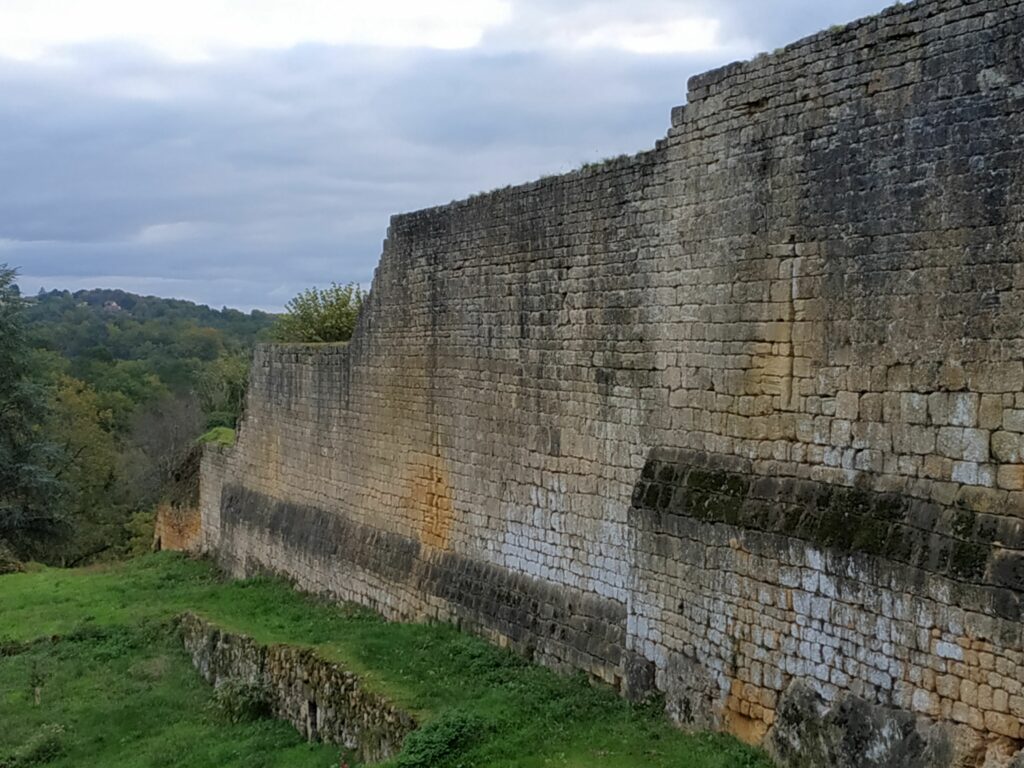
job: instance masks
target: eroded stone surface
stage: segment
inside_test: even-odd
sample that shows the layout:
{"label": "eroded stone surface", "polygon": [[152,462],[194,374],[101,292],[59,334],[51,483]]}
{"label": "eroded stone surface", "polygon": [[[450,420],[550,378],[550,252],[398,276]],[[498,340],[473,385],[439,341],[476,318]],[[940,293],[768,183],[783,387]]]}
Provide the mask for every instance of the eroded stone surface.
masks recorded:
{"label": "eroded stone surface", "polygon": [[164,502],[157,506],[155,522],[153,548],[158,551],[163,550],[194,552],[201,548],[201,514],[197,506],[179,507]]}
{"label": "eroded stone surface", "polygon": [[862,699],[845,694],[829,707],[813,689],[796,681],[785,691],[779,702],[777,722],[770,733],[766,746],[781,767],[788,768],[814,768],[819,765],[837,768],[1017,768],[1024,760],[1024,755],[1011,740],[986,739],[968,726],[933,722],[907,712],[870,704]]}

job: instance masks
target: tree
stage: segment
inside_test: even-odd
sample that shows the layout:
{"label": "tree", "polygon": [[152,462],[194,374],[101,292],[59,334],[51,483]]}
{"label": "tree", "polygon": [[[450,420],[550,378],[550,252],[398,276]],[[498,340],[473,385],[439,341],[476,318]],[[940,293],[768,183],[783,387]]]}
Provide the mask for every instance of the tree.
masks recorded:
{"label": "tree", "polygon": [[113,419],[111,411],[104,407],[100,397],[88,384],[63,374],[57,381],[46,431],[61,446],[63,458],[57,474],[67,488],[65,507],[72,530],[69,540],[44,549],[44,561],[75,565],[115,548],[123,536],[122,529],[128,515],[112,494],[116,481],[117,449],[112,431]]}
{"label": "tree", "polygon": [[357,284],[339,285],[333,282],[330,287],[325,289],[312,288],[302,292],[286,304],[286,313],[280,317],[273,329],[273,336],[279,342],[341,342],[350,340],[355,324],[366,295]]}
{"label": "tree", "polygon": [[122,457],[124,477],[132,489],[135,506],[141,508],[156,504],[177,469],[195,445],[196,437],[201,434],[204,421],[198,402],[194,397],[169,396],[139,409],[135,414],[127,448]]}
{"label": "tree", "polygon": [[24,304],[14,284],[16,271],[0,263],[0,538],[21,558],[33,557],[45,545],[68,531],[62,511],[64,488],[53,469],[60,464],[58,447],[44,437],[42,429],[47,419],[47,392],[32,374],[30,349],[25,336],[23,324]]}
{"label": "tree", "polygon": [[247,387],[250,361],[249,354],[225,354],[209,364],[198,375],[197,390],[202,408],[207,418],[206,426],[210,428],[221,426],[234,428],[241,413]]}
{"label": "tree", "polygon": [[[7,478],[15,464],[39,469],[59,491],[47,509],[63,512],[63,537],[43,536],[18,547],[23,555],[48,563],[70,565],[119,555],[138,542],[139,525],[150,519],[153,505],[176,490],[182,462],[196,452],[196,440],[206,427],[235,424],[244,395],[251,343],[268,336],[274,315],[215,310],[183,301],[139,296],[117,290],[49,291],[18,304],[11,274],[5,307],[16,307],[23,337],[0,329],[0,342],[29,349],[27,361],[14,362],[9,354],[0,361],[0,376],[15,377],[33,392],[32,409],[18,408],[29,428],[15,430],[0,422],[0,441],[13,441],[12,435],[28,435],[34,446],[35,462],[5,460],[4,474],[0,474],[0,496],[6,498],[13,484]],[[6,508],[0,515],[4,530],[13,529],[12,516]],[[4,547],[0,546],[0,571],[5,569]]]}

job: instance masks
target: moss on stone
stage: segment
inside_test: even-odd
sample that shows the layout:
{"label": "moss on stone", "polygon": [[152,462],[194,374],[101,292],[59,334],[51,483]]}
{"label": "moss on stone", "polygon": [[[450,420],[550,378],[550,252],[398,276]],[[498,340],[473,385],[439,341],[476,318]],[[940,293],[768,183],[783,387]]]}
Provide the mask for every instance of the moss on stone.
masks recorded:
{"label": "moss on stone", "polygon": [[984,575],[986,565],[990,549],[986,545],[970,542],[958,542],[951,548],[949,569],[950,575],[956,578],[971,579],[977,579]]}
{"label": "moss on stone", "polygon": [[660,496],[661,486],[656,483],[650,483],[646,488],[644,495],[643,502],[644,507],[651,509],[657,508],[657,503]]}
{"label": "moss on stone", "polygon": [[852,546],[856,529],[851,525],[847,515],[842,508],[832,507],[822,513],[816,532],[816,542],[827,547],[833,547],[843,552],[849,552]]}
{"label": "moss on stone", "polygon": [[999,519],[963,509],[950,509],[917,501],[896,493],[878,493],[861,487],[849,488],[808,481],[801,484],[789,478],[755,477],[736,472],[702,466],[686,469],[684,465],[650,460],[644,465],[643,476],[634,492],[634,506],[643,510],[656,530],[669,517],[688,517],[700,521],[729,524],[745,530],[779,533],[843,554],[863,554],[912,565],[931,573],[940,573],[976,583],[984,577],[993,542],[1000,539]]}
{"label": "moss on stone", "polygon": [[952,535],[958,538],[963,539],[969,538],[973,531],[975,523],[975,514],[966,510],[959,510],[954,515],[950,528]]}
{"label": "moss on stone", "polygon": [[851,542],[851,550],[876,555],[888,554],[891,542],[890,538],[891,528],[889,523],[875,518],[859,521],[854,528],[855,532]]}

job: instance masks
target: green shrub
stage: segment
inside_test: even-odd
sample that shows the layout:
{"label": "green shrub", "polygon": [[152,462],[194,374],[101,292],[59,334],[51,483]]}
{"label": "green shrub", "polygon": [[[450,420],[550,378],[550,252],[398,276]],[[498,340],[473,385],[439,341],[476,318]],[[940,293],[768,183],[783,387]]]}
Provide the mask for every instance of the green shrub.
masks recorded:
{"label": "green shrub", "polygon": [[152,636],[143,634],[141,624],[137,627],[98,624],[87,617],[64,636],[57,652],[65,657],[85,653],[101,661],[110,661],[130,655],[138,649],[145,646]]}
{"label": "green shrub", "polygon": [[226,428],[232,430],[236,427],[238,418],[237,415],[228,411],[215,411],[208,414],[206,418],[206,430],[212,430]]}
{"label": "green shrub", "polygon": [[449,764],[477,740],[484,729],[484,722],[480,717],[461,710],[449,710],[423,727],[413,732],[406,738],[403,749],[394,764],[399,768],[439,768]]}
{"label": "green shrub", "polygon": [[216,687],[212,704],[224,719],[233,724],[250,722],[271,716],[271,698],[269,688],[261,683],[234,681],[225,681]]}
{"label": "green shrub", "polygon": [[356,321],[366,295],[356,283],[341,286],[333,282],[330,287],[325,289],[312,288],[302,292],[286,304],[286,313],[280,316],[272,330],[273,338],[281,342],[324,343],[348,341],[353,333]]}
{"label": "green shrub", "polygon": [[151,552],[153,548],[156,514],[155,510],[150,509],[133,512],[124,525],[126,540],[124,552],[128,557],[136,557]]}
{"label": "green shrub", "polygon": [[14,750],[4,755],[0,755],[0,768],[27,768],[34,766],[45,765],[60,756],[64,750],[64,727],[56,724],[49,724],[41,727],[23,744]]}
{"label": "green shrub", "polygon": [[211,443],[216,445],[229,446],[234,445],[236,433],[234,429],[226,426],[217,426],[211,428],[205,433],[197,439],[197,443],[204,444]]}

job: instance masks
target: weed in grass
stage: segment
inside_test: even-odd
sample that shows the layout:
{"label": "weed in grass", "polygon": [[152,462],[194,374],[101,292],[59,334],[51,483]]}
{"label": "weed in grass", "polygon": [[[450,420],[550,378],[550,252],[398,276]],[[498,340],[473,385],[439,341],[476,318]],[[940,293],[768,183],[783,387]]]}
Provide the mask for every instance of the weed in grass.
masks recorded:
{"label": "weed in grass", "polygon": [[42,688],[46,680],[46,674],[40,667],[38,659],[33,659],[29,673],[29,687],[34,706],[40,706],[41,702]]}
{"label": "weed in grass", "polygon": [[481,718],[469,712],[456,709],[451,709],[407,737],[401,754],[394,762],[395,768],[441,768],[454,765],[472,743],[481,738],[485,725]]}
{"label": "weed in grass", "polygon": [[64,727],[58,724],[45,724],[29,737],[22,745],[5,755],[0,755],[0,768],[29,768],[33,766],[42,766],[50,763],[64,751]]}

